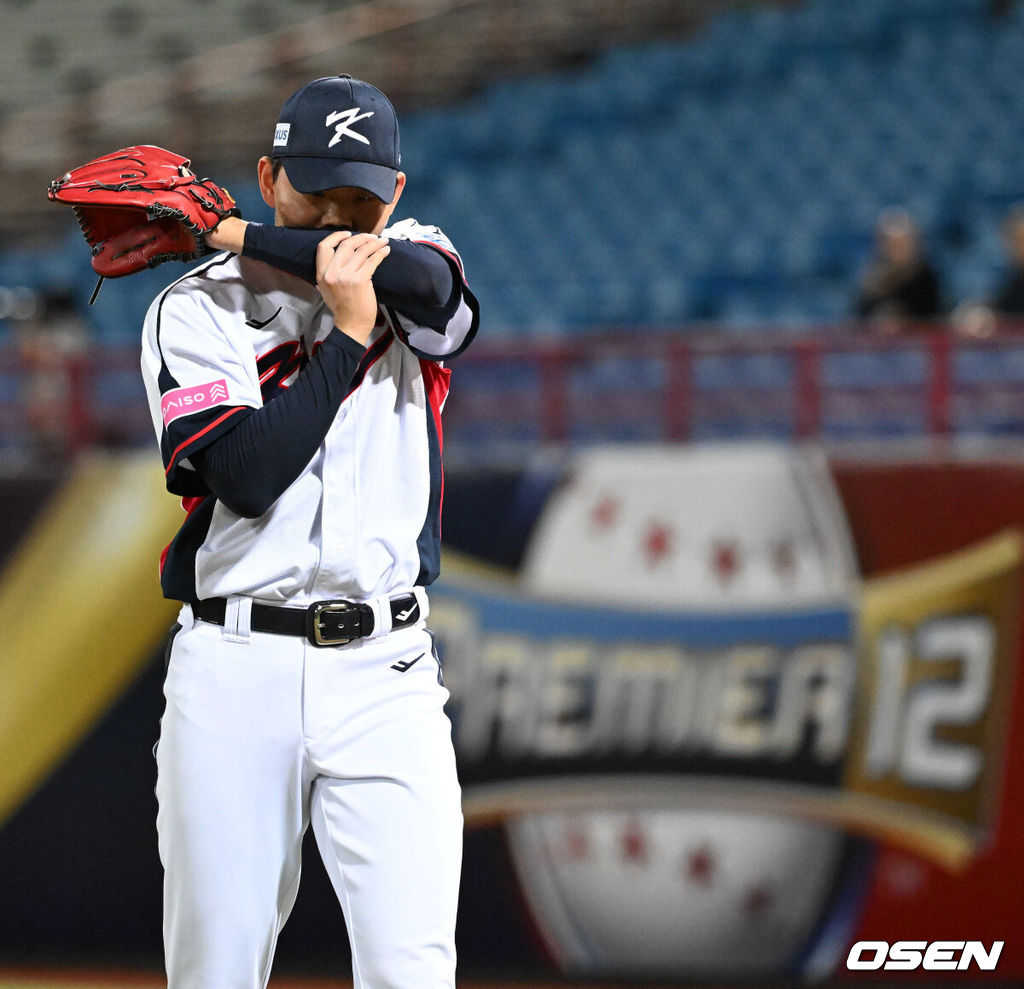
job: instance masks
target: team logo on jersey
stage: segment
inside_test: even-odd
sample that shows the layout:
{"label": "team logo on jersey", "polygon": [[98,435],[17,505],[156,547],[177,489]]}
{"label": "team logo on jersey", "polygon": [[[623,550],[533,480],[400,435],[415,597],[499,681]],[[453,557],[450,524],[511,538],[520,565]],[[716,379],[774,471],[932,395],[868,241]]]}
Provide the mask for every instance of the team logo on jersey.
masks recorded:
{"label": "team logo on jersey", "polygon": [[309,362],[300,341],[289,341],[274,348],[268,352],[257,357],[257,367],[262,397],[265,403],[281,389],[289,387],[294,376]]}
{"label": "team logo on jersey", "polygon": [[189,387],[182,387],[170,390],[161,397],[161,413],[165,427],[179,417],[210,408],[223,403],[228,399],[228,390],[225,378],[211,383]]}
{"label": "team logo on jersey", "polygon": [[352,129],[352,125],[360,120],[373,116],[373,111],[368,111],[360,114],[360,108],[356,107],[342,111],[336,111],[328,115],[325,121],[325,126],[329,127],[333,125],[335,128],[335,132],[327,147],[331,147],[340,142],[342,138],[347,136],[367,145],[371,144],[368,138]]}

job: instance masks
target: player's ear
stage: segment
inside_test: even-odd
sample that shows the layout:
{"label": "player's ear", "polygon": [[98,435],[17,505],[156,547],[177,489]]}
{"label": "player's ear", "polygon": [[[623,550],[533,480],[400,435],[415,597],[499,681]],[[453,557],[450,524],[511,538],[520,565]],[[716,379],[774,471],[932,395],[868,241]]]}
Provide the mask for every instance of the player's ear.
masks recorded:
{"label": "player's ear", "polygon": [[395,194],[390,205],[392,209],[396,206],[406,184],[406,173],[399,171],[396,177],[396,187]]}
{"label": "player's ear", "polygon": [[271,208],[275,208],[274,169],[274,163],[268,156],[262,156],[258,162],[258,184],[264,202]]}
{"label": "player's ear", "polygon": [[385,216],[390,217],[396,207],[399,200],[406,185],[406,173],[399,171],[396,177],[396,186],[395,193],[392,200],[385,208]]}

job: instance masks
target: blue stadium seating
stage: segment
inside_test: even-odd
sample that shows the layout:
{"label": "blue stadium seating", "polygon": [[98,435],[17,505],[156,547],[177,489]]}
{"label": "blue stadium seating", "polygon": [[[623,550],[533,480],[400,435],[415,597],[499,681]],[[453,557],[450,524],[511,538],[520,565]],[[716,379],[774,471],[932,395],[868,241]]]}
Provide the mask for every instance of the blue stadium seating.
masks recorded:
{"label": "blue stadium seating", "polygon": [[[660,329],[725,319],[741,330],[796,328],[845,319],[879,211],[900,202],[919,219],[947,283],[949,304],[986,294],[1001,270],[1000,217],[1024,192],[1024,3],[997,20],[987,0],[808,0],[791,6],[737,4],[719,14],[689,40],[614,47],[574,70],[501,81],[458,105],[408,114],[403,125],[404,160],[411,180],[401,212],[441,224],[461,249],[492,335],[586,332],[628,323]],[[0,283],[79,280],[80,254],[62,243],[40,264],[0,255]],[[150,284],[105,290],[119,299],[116,309],[89,314],[104,333],[135,336]],[[248,216],[261,209],[255,189],[233,182]]]}

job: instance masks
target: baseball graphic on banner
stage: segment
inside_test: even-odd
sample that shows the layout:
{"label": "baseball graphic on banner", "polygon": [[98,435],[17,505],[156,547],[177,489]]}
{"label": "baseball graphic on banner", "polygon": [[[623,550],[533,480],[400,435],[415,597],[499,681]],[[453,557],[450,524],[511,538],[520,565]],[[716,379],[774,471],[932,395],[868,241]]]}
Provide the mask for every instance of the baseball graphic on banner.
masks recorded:
{"label": "baseball graphic on banner", "polygon": [[[700,797],[687,798],[688,779],[676,777],[661,808],[522,813],[507,822],[510,848],[524,896],[552,955],[563,969],[574,972],[764,978],[829,969],[837,931],[842,929],[843,872],[850,840],[840,829],[780,814],[701,806]],[[859,580],[846,521],[822,459],[791,448],[758,447],[596,450],[579,457],[566,485],[552,496],[533,534],[522,576],[528,594],[572,604],[610,605],[635,610],[640,631],[645,611],[711,613],[727,620],[730,614],[783,613],[803,608],[853,608]],[[710,734],[732,731],[718,703],[719,722],[705,727]]]}

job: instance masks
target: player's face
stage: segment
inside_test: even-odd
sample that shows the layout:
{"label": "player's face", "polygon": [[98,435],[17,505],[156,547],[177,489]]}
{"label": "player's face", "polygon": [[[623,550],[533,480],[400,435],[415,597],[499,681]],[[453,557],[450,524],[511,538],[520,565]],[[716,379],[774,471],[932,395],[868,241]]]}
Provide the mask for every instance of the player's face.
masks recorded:
{"label": "player's face", "polygon": [[286,167],[281,167],[275,179],[273,175],[273,163],[264,157],[259,164],[259,181],[264,200],[275,210],[275,223],[280,226],[316,229],[342,227],[365,233],[380,234],[386,226],[404,188],[405,175],[399,171],[395,195],[391,203],[385,203],[365,190],[353,187],[340,187],[310,194],[301,193],[294,189],[287,176]]}

